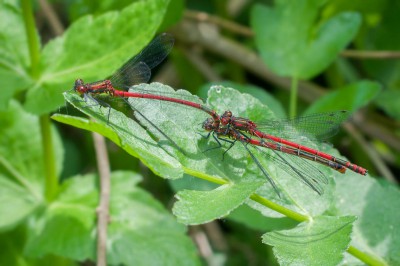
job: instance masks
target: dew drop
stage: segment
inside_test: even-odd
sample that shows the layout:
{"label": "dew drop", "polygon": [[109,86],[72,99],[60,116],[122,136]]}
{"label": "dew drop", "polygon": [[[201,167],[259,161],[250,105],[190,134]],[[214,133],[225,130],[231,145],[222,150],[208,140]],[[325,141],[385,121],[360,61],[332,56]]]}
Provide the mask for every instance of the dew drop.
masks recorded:
{"label": "dew drop", "polygon": [[211,89],[213,89],[217,92],[215,93],[221,93],[222,89],[222,86],[218,85],[215,85],[211,86]]}

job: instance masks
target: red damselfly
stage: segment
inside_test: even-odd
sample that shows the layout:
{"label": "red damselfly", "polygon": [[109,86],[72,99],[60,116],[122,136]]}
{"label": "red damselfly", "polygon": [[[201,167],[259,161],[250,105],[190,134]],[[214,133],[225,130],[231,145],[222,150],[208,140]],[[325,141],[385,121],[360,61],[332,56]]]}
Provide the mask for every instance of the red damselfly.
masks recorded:
{"label": "red damselfly", "polygon": [[[277,187],[255,156],[251,152],[246,145],[250,144],[255,147],[268,148],[274,152],[274,156],[265,155],[270,159],[277,163],[279,167],[298,177],[306,184],[318,193],[322,193],[321,183],[326,183],[327,179],[324,174],[306,160],[315,161],[343,173],[348,169],[365,175],[367,170],[349,162],[333,156],[297,143],[314,136],[321,138],[334,134],[338,127],[347,117],[346,112],[337,112],[315,115],[283,121],[269,121],[263,124],[254,122],[248,119],[234,116],[227,110],[221,117],[215,111],[205,105],[187,100],[161,95],[154,92],[125,91],[135,84],[147,82],[150,78],[152,69],[163,61],[172,49],[174,40],[171,35],[164,33],[157,37],[136,56],[127,61],[117,72],[108,79],[85,84],[82,79],[76,79],[74,90],[84,98],[88,97],[98,102],[94,97],[101,94],[106,94],[113,97],[122,98],[142,98],[176,103],[204,111],[211,116],[203,124],[203,128],[213,134],[216,141],[220,144],[219,140],[231,142],[231,147],[237,141],[241,142],[277,192]],[[131,104],[130,107],[142,117],[180,150],[179,146],[135,108]],[[250,136],[258,137],[256,140]],[[285,156],[287,153],[292,156]]]}
{"label": "red damselfly", "polygon": [[306,153],[313,155],[317,162],[317,158],[322,158],[342,166],[336,169],[340,172],[344,173],[347,168],[355,172],[363,175],[367,175],[367,170],[357,165],[328,154],[291,141],[292,140],[299,140],[299,136],[304,139],[310,138],[325,139],[334,135],[337,131],[340,124],[344,121],[348,119],[348,111],[343,111],[331,112],[318,114],[314,114],[287,120],[281,120],[269,121],[261,123],[256,123],[248,119],[239,117],[234,117],[230,111],[226,111],[220,118],[222,128],[231,126],[238,130],[244,131],[256,137],[268,140],[284,145],[292,147]]}
{"label": "red damselfly", "polygon": [[[148,92],[124,91],[136,84],[148,82],[151,76],[151,69],[160,64],[167,56],[173,47],[174,41],[173,37],[170,34],[164,33],[157,37],[137,55],[128,60],[119,70],[108,79],[86,84],[82,79],[77,79],[73,89],[83,97],[85,98],[89,97],[97,102],[99,101],[92,97],[101,94],[107,94],[111,96],[125,98],[142,98],[173,102],[202,110],[212,116],[214,121],[219,121],[219,117],[215,111],[204,105],[187,100],[170,97]],[[140,112],[131,106],[132,109],[140,114]]]}
{"label": "red damselfly", "polygon": [[[275,183],[265,170],[260,163],[246,145],[250,144],[255,147],[261,147],[269,149],[273,151],[273,156],[265,154],[270,160],[275,162],[280,168],[297,177],[320,195],[324,191],[319,183],[326,183],[327,179],[321,171],[306,160],[314,161],[345,174],[346,168],[363,175],[367,175],[367,170],[350,162],[320,151],[299,144],[290,140],[295,140],[304,142],[315,137],[322,138],[326,138],[335,134],[340,124],[349,117],[346,111],[342,111],[310,115],[308,116],[285,120],[275,120],[262,123],[256,123],[248,119],[233,116],[231,111],[226,111],[220,118],[218,124],[211,118],[206,119],[203,124],[203,129],[211,133],[221,148],[220,140],[228,142],[232,145],[223,153],[226,153],[237,141],[241,142],[257,165],[261,170],[278,194],[279,192]],[[268,130],[268,135],[260,130]],[[246,134],[257,137],[257,139],[251,137]]]}
{"label": "red damselfly", "polygon": [[[190,101],[161,95],[154,92],[126,91],[136,84],[148,82],[151,76],[151,70],[162,62],[170,52],[174,44],[174,39],[170,34],[164,33],[157,37],[137,55],[130,59],[108,79],[85,84],[81,78],[76,80],[73,90],[83,97],[85,101],[89,98],[101,106],[106,106],[110,108],[110,105],[95,97],[104,94],[115,97],[124,99],[129,97],[136,98],[154,99],[155,100],[173,102],[202,110],[212,116],[215,121],[219,121],[219,117],[216,112],[204,105]],[[136,113],[140,115],[153,127],[182,152],[182,149],[154,124],[150,121],[137,109],[125,101]]]}

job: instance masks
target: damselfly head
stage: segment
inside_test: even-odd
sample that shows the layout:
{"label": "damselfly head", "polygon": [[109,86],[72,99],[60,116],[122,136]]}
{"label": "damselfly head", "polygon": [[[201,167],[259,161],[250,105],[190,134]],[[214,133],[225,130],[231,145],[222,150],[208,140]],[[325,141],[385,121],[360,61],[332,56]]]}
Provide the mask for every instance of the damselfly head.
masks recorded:
{"label": "damselfly head", "polygon": [[82,79],[77,79],[75,82],[74,88],[73,89],[81,95],[85,93],[86,91],[86,89],[84,83]]}
{"label": "damselfly head", "polygon": [[232,112],[230,111],[225,111],[221,117],[221,121],[222,125],[226,125],[230,123],[232,118]]}
{"label": "damselfly head", "polygon": [[212,118],[207,118],[203,123],[202,127],[207,131],[211,131],[214,130],[214,125],[213,127],[214,121]]}

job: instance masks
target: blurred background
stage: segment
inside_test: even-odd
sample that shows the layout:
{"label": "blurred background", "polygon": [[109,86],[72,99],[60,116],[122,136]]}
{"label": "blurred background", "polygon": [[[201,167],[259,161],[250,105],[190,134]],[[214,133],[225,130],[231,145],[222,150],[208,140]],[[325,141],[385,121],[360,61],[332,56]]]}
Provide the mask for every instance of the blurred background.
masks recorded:
{"label": "blurred background", "polygon": [[[78,184],[56,189],[60,183],[76,175],[97,173],[97,161],[91,132],[52,121],[49,116],[56,113],[82,116],[71,106],[66,108],[62,93],[71,89],[76,78],[84,77],[87,82],[107,78],[132,55],[132,50],[140,51],[153,37],[162,32],[171,33],[175,39],[175,45],[168,58],[152,72],[152,79],[177,89],[184,89],[206,100],[209,88],[215,84],[233,88],[243,93],[251,94],[270,107],[279,119],[327,111],[348,110],[352,115],[351,122],[344,124],[341,133],[331,140],[342,155],[368,169],[370,174],[385,184],[398,184],[400,167],[400,65],[399,2],[394,0],[322,1],[255,1],[251,0],[211,1],[182,0],[160,1],[138,1],[40,0],[36,1],[2,1],[0,35],[0,81],[2,94],[0,98],[1,153],[0,164],[2,186],[0,190],[2,201],[0,224],[0,265],[92,265],[95,255],[93,220],[78,219],[84,227],[76,229],[74,235],[87,234],[87,239],[76,243],[63,237],[53,238],[62,226],[74,226],[62,220],[53,221],[47,209],[59,190],[76,191],[62,199],[65,208],[78,197],[81,201],[89,191],[79,193]],[[187,261],[176,261],[176,265],[204,263],[212,265],[278,265],[270,246],[260,244],[261,235],[267,230],[292,227],[297,223],[287,218],[272,219],[260,217],[249,208],[229,218],[188,228],[188,236],[180,245],[188,245],[188,250],[182,251]],[[138,183],[144,197],[153,197],[155,204],[167,214],[173,205],[175,192],[185,187],[212,188],[216,186],[189,176],[180,182],[170,182],[155,175],[137,159],[131,156],[111,141],[106,141],[110,167],[113,171],[124,170],[141,173],[133,185]],[[146,260],[139,262],[131,258],[117,259],[124,251],[121,244],[110,257],[115,264],[138,265],[145,264]],[[76,216],[88,213],[94,218],[95,194],[85,210],[76,211]],[[247,215],[259,221],[251,224],[241,218]],[[131,39],[138,37],[138,47],[131,48]],[[88,182],[93,190],[97,181]],[[176,223],[171,215],[167,223]],[[176,231],[183,235],[185,231],[183,227]],[[157,248],[157,243],[151,243],[152,248]],[[55,213],[63,213],[62,207]],[[44,227],[51,231],[43,233]],[[45,144],[48,139],[53,145]]]}

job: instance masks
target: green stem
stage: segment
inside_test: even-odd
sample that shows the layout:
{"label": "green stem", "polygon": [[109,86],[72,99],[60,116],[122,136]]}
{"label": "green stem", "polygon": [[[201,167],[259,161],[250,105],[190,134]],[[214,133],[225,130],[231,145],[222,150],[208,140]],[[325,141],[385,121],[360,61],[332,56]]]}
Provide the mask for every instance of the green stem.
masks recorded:
{"label": "green stem", "polygon": [[[254,201],[259,203],[266,207],[284,215],[287,217],[299,222],[305,222],[311,219],[307,216],[303,215],[271,201],[259,195],[254,193],[249,197]],[[365,253],[359,250],[352,246],[350,246],[347,251],[350,254],[369,265],[384,266],[388,264],[379,259]],[[201,178],[209,181],[221,185],[226,183],[228,183],[224,181],[226,180],[211,178]]]}
{"label": "green stem", "polygon": [[39,74],[38,69],[40,54],[39,39],[36,31],[36,27],[33,15],[32,5],[30,0],[22,0],[21,3],[24,21],[27,38],[29,50],[31,67],[31,75],[36,78]]}
{"label": "green stem", "polygon": [[385,266],[388,264],[378,258],[376,258],[363,252],[352,246],[350,246],[347,251],[347,252],[360,260],[368,265],[381,266]]}
{"label": "green stem", "polygon": [[[40,117],[40,121],[44,161],[45,177],[45,195],[47,200],[50,201],[54,198],[58,190],[58,179],[56,173],[55,167],[54,150],[51,131],[51,127],[48,115],[44,115]],[[29,49],[31,74],[33,78],[37,78],[39,74],[39,64],[40,52],[39,37],[36,30],[32,7],[32,1],[28,0],[21,0],[21,4]]]}
{"label": "green stem", "polygon": [[198,177],[199,178],[213,183],[221,185],[228,184],[229,182],[223,179],[213,177],[213,176],[208,175],[204,175],[196,171],[193,171],[189,168],[184,167],[184,172],[187,174]]}
{"label": "green stem", "polygon": [[309,221],[309,217],[306,216],[291,210],[285,207],[275,203],[265,198],[264,198],[257,194],[254,194],[250,196],[251,199],[273,210],[286,216],[287,217],[299,222]]}
{"label": "green stem", "polygon": [[298,86],[298,79],[297,77],[293,77],[291,81],[290,98],[290,104],[289,113],[290,117],[295,117],[297,113],[297,104]]}
{"label": "green stem", "polygon": [[44,115],[40,117],[40,121],[42,140],[43,153],[44,157],[45,181],[46,179],[45,186],[45,195],[47,200],[50,201],[54,198],[58,191],[59,184],[56,172],[55,163],[55,159],[54,150],[51,131],[51,127],[50,120],[48,115]]}

